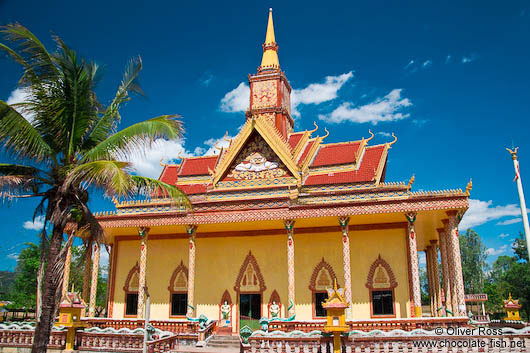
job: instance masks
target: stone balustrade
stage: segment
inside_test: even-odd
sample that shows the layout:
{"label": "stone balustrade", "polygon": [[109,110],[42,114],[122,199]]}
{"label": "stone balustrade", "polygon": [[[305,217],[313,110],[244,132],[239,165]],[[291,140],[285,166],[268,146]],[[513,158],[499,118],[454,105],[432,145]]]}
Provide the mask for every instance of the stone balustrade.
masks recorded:
{"label": "stone balustrade", "polygon": [[83,351],[117,352],[130,352],[132,353],[141,352],[143,347],[143,341],[144,337],[143,333],[129,333],[125,334],[115,333],[102,333],[78,331],[76,334],[76,346],[78,350]]}
{"label": "stone balustrade", "polygon": [[178,338],[177,334],[172,336],[166,337],[155,340],[154,341],[150,341],[147,346],[147,352],[150,353],[159,353],[168,352],[172,351],[176,349],[178,345]]}
{"label": "stone balustrade", "polygon": [[[33,342],[33,330],[0,330],[0,347],[31,347]],[[60,349],[65,346],[66,338],[66,331],[52,331],[50,335],[48,346],[51,349]]]}
{"label": "stone balustrade", "polygon": [[[443,329],[428,331],[419,329],[409,332],[401,330],[395,330],[388,332],[377,330],[371,332],[357,331],[351,331],[342,337],[342,352],[347,353],[394,353],[410,353],[427,352],[431,353],[454,352],[464,353],[471,352],[490,352],[494,353],[507,352],[530,352],[530,326],[520,330],[505,327],[502,332],[484,328],[470,328],[460,331],[452,326],[449,330]],[[294,331],[289,333],[278,331],[268,333],[256,330],[248,339],[248,344],[241,344],[241,353],[305,352],[318,353],[333,353],[332,337],[321,335],[318,331],[311,333],[304,333],[300,331]]]}
{"label": "stone balustrade", "polygon": [[[434,318],[419,318],[397,319],[354,320],[346,321],[351,330],[370,331],[376,330],[389,331],[398,329],[406,331],[410,331],[417,329],[431,330],[437,327],[462,327],[468,325],[470,319],[466,317],[438,317]],[[326,322],[325,320],[314,320],[310,321],[273,321],[269,323],[269,331],[283,331],[285,332],[300,331],[308,333],[315,330],[322,330]]]}

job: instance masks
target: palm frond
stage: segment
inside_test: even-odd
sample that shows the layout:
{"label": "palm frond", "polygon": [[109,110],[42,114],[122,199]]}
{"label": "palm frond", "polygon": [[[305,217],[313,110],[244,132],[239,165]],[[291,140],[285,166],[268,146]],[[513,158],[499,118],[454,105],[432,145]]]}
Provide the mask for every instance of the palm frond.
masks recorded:
{"label": "palm frond", "polygon": [[140,56],[129,60],[120,85],[111,103],[97,122],[93,127],[90,133],[85,141],[88,149],[107,138],[109,134],[115,132],[120,119],[119,110],[123,104],[129,100],[129,92],[133,92],[143,96],[144,93],[139,83],[138,78],[140,72],[142,68],[142,61]]}
{"label": "palm frond", "polygon": [[159,180],[141,176],[133,175],[132,174],[131,179],[134,186],[134,194],[149,198],[153,196],[166,197],[171,199],[179,206],[184,206],[190,210],[192,207],[187,195],[175,186],[166,183]]}
{"label": "palm frond", "polygon": [[19,81],[19,83],[23,84],[28,82],[35,81],[36,75],[31,66],[23,57],[14,50],[4,44],[0,43],[0,49],[6,52],[11,58],[24,67],[25,70],[24,73]]}
{"label": "palm frond", "polygon": [[79,185],[84,188],[93,187],[104,190],[106,195],[110,197],[114,196],[121,197],[128,197],[132,194],[133,186],[130,173],[130,163],[111,160],[100,160],[81,164],[71,170],[65,182],[64,187],[69,188],[73,186]]}
{"label": "palm frond", "polygon": [[0,32],[4,33],[5,38],[10,41],[18,44],[19,52],[22,57],[24,57],[26,62],[30,64],[34,71],[41,79],[56,75],[58,72],[54,64],[52,57],[43,45],[34,34],[25,27],[17,23],[13,24],[9,24],[1,28]]}
{"label": "palm frond", "polygon": [[12,107],[5,102],[0,100],[0,142],[4,147],[7,152],[18,158],[28,158],[38,162],[48,159],[53,157],[51,148],[43,139],[35,127]]}
{"label": "palm frond", "polygon": [[83,161],[92,161],[104,159],[125,159],[134,153],[139,153],[155,140],[159,138],[174,139],[181,137],[183,131],[181,121],[177,119],[179,115],[164,115],[132,125],[116,133],[104,140],[83,155]]}
{"label": "palm frond", "polygon": [[5,200],[12,200],[13,198],[37,196],[34,194],[38,193],[40,184],[43,184],[40,180],[39,173],[40,172],[37,168],[13,164],[0,164],[0,199]]}

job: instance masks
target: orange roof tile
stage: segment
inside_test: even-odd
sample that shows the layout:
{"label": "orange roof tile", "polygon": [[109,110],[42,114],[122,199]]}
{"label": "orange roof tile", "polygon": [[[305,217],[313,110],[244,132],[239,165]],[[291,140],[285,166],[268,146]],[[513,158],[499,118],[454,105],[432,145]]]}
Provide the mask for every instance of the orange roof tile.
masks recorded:
{"label": "orange roof tile", "polygon": [[317,155],[310,167],[316,167],[330,165],[336,165],[343,164],[354,163],[359,148],[361,144],[361,141],[357,141],[345,143],[335,144],[321,145]]}
{"label": "orange roof tile", "polygon": [[380,146],[367,147],[358,169],[353,171],[327,173],[316,175],[312,175],[307,178],[304,185],[313,185],[334,184],[343,183],[366,182],[373,181],[376,176],[376,172],[382,157],[385,145],[378,145]]}
{"label": "orange roof tile", "polygon": [[178,176],[204,175],[209,175],[209,170],[214,170],[217,160],[218,156],[216,154],[215,156],[203,157],[193,157],[184,159],[178,172]]}
{"label": "orange roof tile", "polygon": [[159,178],[158,177],[159,180],[168,184],[173,185],[177,182],[177,177],[178,165],[165,165],[163,170]]}
{"label": "orange roof tile", "polygon": [[300,165],[303,163],[307,156],[311,148],[315,142],[315,140],[311,140],[306,144],[305,148],[302,153],[299,159],[298,160],[298,165]]}
{"label": "orange roof tile", "polygon": [[297,133],[293,133],[289,135],[288,142],[292,149],[294,149],[297,145],[304,134],[304,132],[299,132]]}

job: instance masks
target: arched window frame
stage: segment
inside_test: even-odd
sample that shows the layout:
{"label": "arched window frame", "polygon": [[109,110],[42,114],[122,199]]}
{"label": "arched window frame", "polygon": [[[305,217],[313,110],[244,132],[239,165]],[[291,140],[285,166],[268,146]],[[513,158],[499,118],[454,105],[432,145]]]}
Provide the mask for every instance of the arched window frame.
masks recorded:
{"label": "arched window frame", "polygon": [[[396,318],[396,304],[395,289],[398,285],[393,272],[389,264],[379,254],[377,259],[372,263],[368,272],[366,284],[365,285],[369,290],[370,314],[371,318]],[[391,315],[387,314],[383,315],[375,315],[373,312],[373,291],[391,291],[392,295],[392,300],[393,314]],[[385,270],[389,278],[389,287],[380,287],[374,288],[373,283],[376,270],[381,265]]]}
{"label": "arched window frame", "polygon": [[130,285],[133,278],[135,274],[139,277],[139,265],[137,261],[136,264],[132,267],[127,276],[125,282],[123,289],[124,291],[124,309],[123,314],[124,318],[136,318],[138,313],[134,314],[127,314],[127,303],[129,297],[130,299],[130,295],[134,295],[138,296],[138,290],[140,289],[132,290],[131,291]]}
{"label": "arched window frame", "polygon": [[327,295],[327,291],[317,288],[317,284],[318,276],[321,270],[324,269],[330,274],[331,278],[331,287],[336,280],[338,286],[340,286],[336,276],[335,272],[332,267],[329,263],[325,261],[324,256],[319,263],[314,267],[310,280],[309,285],[309,289],[311,290],[312,310],[312,315],[313,319],[322,319],[324,316],[316,316],[317,301],[316,297],[318,293],[323,293]]}
{"label": "arched window frame", "polygon": [[[173,272],[170,280],[168,288],[169,294],[169,318],[186,318],[186,313],[179,315],[172,315],[173,297],[174,294],[186,294],[186,304],[187,302],[187,295],[188,293],[187,288],[187,284],[189,279],[188,274],[188,268],[184,264],[182,260],[179,265]],[[186,290],[180,289],[182,290],[175,290],[174,283],[180,273],[183,273],[186,279]]]}

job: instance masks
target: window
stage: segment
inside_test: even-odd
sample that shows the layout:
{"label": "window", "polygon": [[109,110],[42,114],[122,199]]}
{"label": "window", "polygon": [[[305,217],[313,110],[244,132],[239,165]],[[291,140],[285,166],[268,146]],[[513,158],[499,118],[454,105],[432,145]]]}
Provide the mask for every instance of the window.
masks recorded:
{"label": "window", "polygon": [[187,293],[173,293],[171,296],[171,316],[182,316],[186,315],[187,309]]}
{"label": "window", "polygon": [[390,290],[373,290],[372,293],[372,303],[373,315],[394,315],[393,296],[393,292]]}
{"label": "window", "polygon": [[126,310],[125,315],[128,316],[135,316],[137,315],[138,301],[138,293],[127,293],[126,296]]}
{"label": "window", "polygon": [[327,297],[327,292],[316,292],[315,291],[314,296],[315,317],[326,317],[326,311],[322,306],[322,302],[326,301],[328,296]]}

